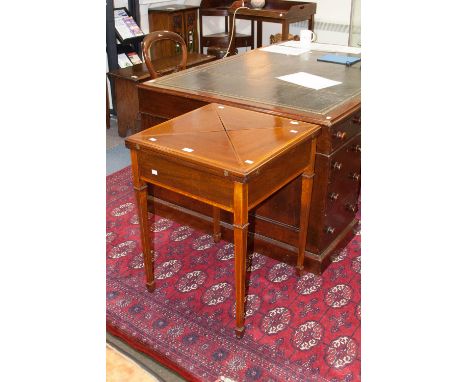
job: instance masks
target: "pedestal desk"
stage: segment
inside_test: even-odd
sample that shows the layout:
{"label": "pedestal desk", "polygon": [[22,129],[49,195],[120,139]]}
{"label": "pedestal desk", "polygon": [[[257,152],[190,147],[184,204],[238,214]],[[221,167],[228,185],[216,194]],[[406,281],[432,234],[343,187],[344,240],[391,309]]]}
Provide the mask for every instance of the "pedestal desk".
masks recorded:
{"label": "pedestal desk", "polygon": [[213,234],[216,242],[220,237],[220,209],[232,213],[234,232],[234,266],[236,294],[236,333],[240,337],[244,330],[244,309],[248,222],[248,212],[271,195],[295,179],[301,181],[300,229],[297,244],[298,250],[297,271],[302,272],[313,182],[316,141],[320,128],[316,125],[217,104],[210,104],[127,138],[126,144],[131,150],[132,167],[139,217],[145,268],[148,289],[153,292],[156,288],[147,209],[147,185],[151,184],[202,202],[213,207]]}
{"label": "pedestal desk", "polygon": [[[349,66],[316,61],[324,52],[309,52],[296,56],[269,53],[257,49],[243,54],[216,61],[138,85],[141,126],[147,128],[166,120],[213,102],[317,124],[321,126],[321,134],[318,138],[315,166],[315,187],[311,202],[311,210],[305,256],[305,268],[316,273],[321,273],[330,262],[330,255],[345,246],[353,236],[353,229],[357,222],[356,214],[360,189],[360,108],[361,104],[360,89],[361,68],[360,63]],[[300,212],[300,182],[295,180],[253,209],[249,216],[250,222],[249,231],[253,249],[292,264],[296,262]],[[189,224],[197,224],[201,218],[205,220],[207,230],[212,222],[211,211],[204,205],[165,190],[155,188],[150,191],[159,211],[163,208],[170,217],[183,220]],[[279,80],[275,77],[302,71],[342,82],[342,84],[318,90],[311,89]],[[232,219],[230,214],[221,214],[221,225],[226,238],[232,237]]]}

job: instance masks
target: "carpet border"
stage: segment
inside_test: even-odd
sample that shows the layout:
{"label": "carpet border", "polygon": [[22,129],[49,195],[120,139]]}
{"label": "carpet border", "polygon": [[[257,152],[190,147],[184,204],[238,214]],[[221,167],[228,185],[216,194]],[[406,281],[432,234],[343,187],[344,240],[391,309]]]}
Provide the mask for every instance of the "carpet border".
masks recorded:
{"label": "carpet border", "polygon": [[[131,168],[131,165],[127,165],[129,166],[126,166],[118,170],[117,170],[114,172],[106,175],[106,184],[107,182],[109,177],[115,176],[116,175],[121,172],[124,172],[122,171],[129,169],[127,168]],[[131,179],[133,179],[132,177]]]}
{"label": "carpet border", "polygon": [[169,368],[177,373],[183,378],[190,382],[205,382],[202,380],[197,378],[192,374],[191,374],[185,369],[176,364],[176,363],[158,352],[147,348],[143,345],[133,339],[129,337],[120,330],[110,324],[106,322],[106,330],[111,334],[125,341],[128,345],[137,350],[151,357],[163,365]]}

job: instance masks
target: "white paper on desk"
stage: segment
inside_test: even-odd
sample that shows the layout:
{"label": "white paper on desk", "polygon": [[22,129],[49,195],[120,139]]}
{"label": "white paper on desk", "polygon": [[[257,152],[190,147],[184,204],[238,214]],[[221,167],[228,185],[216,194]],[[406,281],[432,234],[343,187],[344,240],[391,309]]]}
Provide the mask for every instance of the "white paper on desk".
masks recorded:
{"label": "white paper on desk", "polygon": [[317,90],[341,84],[341,82],[336,81],[332,80],[319,76],[308,73],[302,72],[295,73],[279,77],[275,77],[278,79],[299,85]]}
{"label": "white paper on desk", "polygon": [[[359,48],[340,45],[330,44],[315,43],[311,43],[311,46],[309,50],[316,51],[335,52],[340,53],[344,53],[361,54],[361,49]],[[292,40],[293,41],[288,41],[281,43],[278,46],[296,48],[300,48],[300,41],[296,41]]]}
{"label": "white paper on desk", "polygon": [[278,45],[272,45],[259,49],[268,52],[283,54],[290,55],[299,55],[309,51],[309,49],[300,48],[299,46],[297,47]]}

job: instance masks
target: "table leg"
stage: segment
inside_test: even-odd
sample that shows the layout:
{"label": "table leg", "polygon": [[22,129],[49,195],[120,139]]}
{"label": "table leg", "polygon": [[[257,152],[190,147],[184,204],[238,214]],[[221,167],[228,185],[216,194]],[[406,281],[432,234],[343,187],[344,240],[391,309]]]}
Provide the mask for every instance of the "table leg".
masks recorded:
{"label": "table leg", "polygon": [[289,37],[289,23],[287,21],[283,21],[282,24],[282,35],[281,37],[282,41],[287,41]]}
{"label": "table leg", "polygon": [[149,292],[153,292],[155,290],[153,257],[151,249],[150,233],[148,220],[147,199],[147,184],[139,178],[139,172],[137,156],[135,151],[131,149],[131,155],[132,169],[134,180],[134,188],[137,204],[140,229],[141,242],[144,259],[144,265],[146,277],[146,286]]}
{"label": "table leg", "polygon": [[245,281],[246,265],[247,245],[248,223],[248,188],[247,184],[236,182],[234,184],[234,220],[233,224],[234,228],[234,239],[235,271],[235,285],[236,307],[236,326],[235,330],[237,338],[241,338],[245,330],[244,323],[245,307],[244,309],[245,295]]}
{"label": "table leg", "polygon": [[254,25],[254,21],[252,18],[251,23],[251,44],[250,46],[251,50],[255,49],[254,37],[255,29]]}
{"label": "table leg", "polygon": [[302,176],[301,208],[300,213],[300,224],[298,244],[298,256],[297,260],[296,271],[299,276],[303,274],[305,248],[307,235],[309,215],[310,211],[310,205],[313,183],[313,173],[303,173]]}
{"label": "table leg", "polygon": [[236,40],[235,35],[236,37],[236,33],[235,22],[233,25],[233,15],[229,15],[229,19],[230,31],[229,36],[229,40],[230,42],[232,37],[232,41],[229,52],[229,55],[233,55],[236,49]]}
{"label": "table leg", "polygon": [[215,243],[219,242],[220,238],[221,238],[220,223],[220,209],[217,207],[213,207],[213,239]]}
{"label": "table leg", "polygon": [[262,21],[258,20],[257,21],[257,48],[263,47],[262,46]]}
{"label": "table leg", "polygon": [[302,175],[301,205],[300,214],[300,223],[298,243],[298,255],[296,268],[296,272],[300,277],[303,273],[304,265],[305,249],[308,230],[308,226],[313,185],[314,169],[316,142],[312,142],[311,158],[308,166]]}

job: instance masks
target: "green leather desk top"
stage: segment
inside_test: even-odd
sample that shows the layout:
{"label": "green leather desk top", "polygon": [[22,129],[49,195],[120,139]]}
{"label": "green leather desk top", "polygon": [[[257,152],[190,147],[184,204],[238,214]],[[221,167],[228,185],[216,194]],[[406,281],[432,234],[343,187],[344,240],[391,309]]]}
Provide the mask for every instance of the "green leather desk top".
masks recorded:
{"label": "green leather desk top", "polygon": [[[236,103],[251,104],[266,109],[279,108],[288,112],[308,115],[312,114],[325,120],[326,116],[332,114],[339,115],[341,110],[360,105],[361,81],[361,63],[357,63],[351,66],[316,61],[327,52],[309,52],[296,56],[265,52],[257,49],[252,51],[209,63],[204,65],[145,82],[145,86],[163,89],[175,94],[190,94],[197,98],[204,97],[230,100]],[[275,77],[283,76],[298,72],[304,72],[342,82],[341,84],[318,90],[313,89],[280,80]]]}

